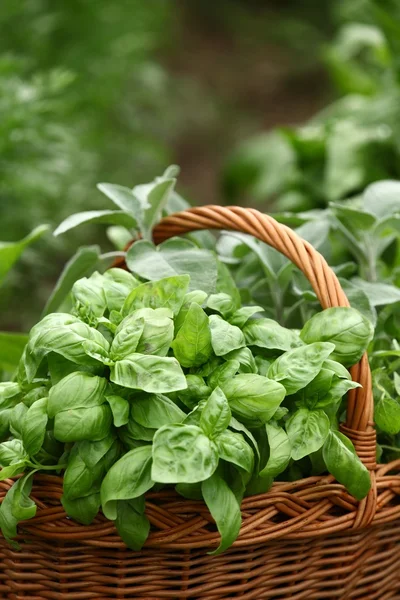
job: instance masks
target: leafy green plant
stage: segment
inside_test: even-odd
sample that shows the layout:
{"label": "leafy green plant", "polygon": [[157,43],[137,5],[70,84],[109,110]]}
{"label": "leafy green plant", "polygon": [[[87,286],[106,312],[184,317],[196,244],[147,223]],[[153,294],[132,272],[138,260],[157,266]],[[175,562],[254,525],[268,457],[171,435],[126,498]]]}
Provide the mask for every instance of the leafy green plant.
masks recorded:
{"label": "leafy green plant", "polygon": [[[369,320],[353,308],[338,308],[315,315],[299,333],[262,316],[259,306],[243,306],[231,276],[212,250],[201,248],[193,240],[172,238],[156,248],[149,239],[133,244],[125,256],[131,272],[115,268],[76,280],[70,290],[70,312],[50,312],[32,329],[14,381],[0,383],[0,479],[21,476],[9,490],[0,508],[0,524],[4,537],[13,540],[19,521],[34,517],[37,508],[29,496],[33,475],[38,471],[63,472],[63,506],[69,517],[89,525],[101,508],[107,518],[113,521],[127,546],[140,550],[148,535],[149,524],[145,514],[145,493],[156,486],[174,485],[182,496],[205,499],[222,539],[214,553],[225,551],[237,537],[241,524],[240,503],[244,495],[268,490],[275,478],[288,478],[295,467],[305,475],[314,472],[312,454],[322,452],[321,464],[359,500],[367,494],[371,483],[367,470],[359,460],[349,439],[338,433],[342,399],[355,385],[345,367],[362,356],[374,333]],[[174,181],[165,176],[152,185],[132,190],[102,186],[126,215],[131,217],[146,236],[169,198]],[[70,218],[57,232],[83,220],[80,216]]]}
{"label": "leafy green plant", "polygon": [[[399,338],[400,316],[400,244],[400,182],[390,180],[375,183],[367,187],[364,193],[341,202],[330,203],[328,209],[298,213],[283,213],[276,215],[278,219],[295,227],[299,235],[309,240],[324,254],[336,273],[343,288],[351,303],[375,328],[374,338],[368,349],[373,376],[375,405],[375,419],[378,431],[379,452],[377,457],[386,462],[400,454],[400,391],[398,371],[400,367]],[[248,236],[225,233],[218,243],[220,257],[229,264],[245,300],[263,306],[268,315],[287,325],[298,328],[309,318],[302,331],[302,339],[309,344],[316,341],[332,341],[330,327],[336,328],[334,316],[328,325],[324,319],[331,309],[319,314],[319,303],[310,286],[288,261],[260,242]],[[335,338],[336,349],[331,357],[347,366],[358,360],[357,347],[354,355],[350,341],[345,334]],[[253,343],[266,345],[257,322],[251,325]],[[282,347],[278,329],[275,324],[276,338]],[[351,333],[357,333],[355,322]],[[364,319],[359,323],[364,329]]]}
{"label": "leafy green plant", "polygon": [[[326,206],[329,202],[342,200],[361,191],[370,183],[383,179],[400,177],[399,126],[400,89],[399,84],[399,51],[400,11],[396,3],[366,0],[350,11],[342,1],[336,9],[343,24],[330,45],[321,49],[327,66],[338,89],[344,95],[326,107],[306,124],[299,127],[284,127],[272,132],[262,133],[244,142],[236,149],[228,160],[223,177],[224,188],[229,201],[267,204],[274,210],[306,210]],[[345,17],[346,10],[351,14],[349,19]]]}

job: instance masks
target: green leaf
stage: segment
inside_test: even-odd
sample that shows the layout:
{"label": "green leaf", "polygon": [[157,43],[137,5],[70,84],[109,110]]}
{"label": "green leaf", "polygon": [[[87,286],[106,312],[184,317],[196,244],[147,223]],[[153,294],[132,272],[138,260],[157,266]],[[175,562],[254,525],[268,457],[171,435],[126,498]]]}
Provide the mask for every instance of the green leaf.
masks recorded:
{"label": "green leaf", "polygon": [[132,193],[139,201],[143,211],[142,216],[141,229],[144,239],[151,240],[151,231],[161,217],[161,212],[166,205],[174,189],[176,178],[159,177],[153,182],[136,186],[133,188]]}
{"label": "green leaf", "polygon": [[211,389],[214,389],[221,386],[232,378],[238,372],[240,365],[239,361],[235,360],[229,360],[224,363],[215,369],[208,378],[207,381]]}
{"label": "green leaf", "polygon": [[235,311],[235,313],[228,319],[231,325],[232,324],[242,329],[252,316],[265,310],[259,306],[245,306],[247,307],[242,307]]}
{"label": "green leaf", "polygon": [[372,339],[374,331],[371,322],[355,309],[342,307],[336,307],[327,309],[314,315],[304,326],[300,335],[302,340],[307,344],[311,344],[314,342],[329,342],[335,345],[334,351],[331,355],[331,359],[340,362],[346,366],[350,366],[358,362],[367,349],[368,345]]}
{"label": "green leaf", "polygon": [[125,213],[132,216],[141,224],[143,207],[132,191],[128,188],[117,184],[99,183],[96,187],[110,199]]}
{"label": "green leaf", "polygon": [[212,439],[214,439],[227,429],[231,419],[231,411],[226,396],[219,387],[216,387],[208,399],[204,406],[201,413],[200,426],[206,434]]}
{"label": "green leaf", "polygon": [[26,450],[30,456],[35,456],[39,451],[43,443],[46,431],[46,426],[48,421],[47,406],[48,401],[46,397],[42,399],[38,400],[32,404],[25,415],[22,427],[22,441]]}
{"label": "green leaf", "polygon": [[27,463],[27,461],[25,460],[2,468],[0,471],[0,481],[4,481],[4,480],[12,478],[23,473],[26,467]]}
{"label": "green leaf", "polygon": [[256,361],[252,353],[248,347],[244,347],[232,351],[225,355],[224,354],[224,359],[228,361],[228,362],[232,360],[240,363],[239,372],[244,373],[257,373],[258,371]]}
{"label": "green leaf", "polygon": [[104,277],[97,272],[94,272],[89,278],[83,277],[74,283],[71,294],[76,309],[81,307],[85,308],[88,314],[93,315],[98,318],[102,317],[107,307],[106,298],[104,292]]}
{"label": "green leaf", "polygon": [[93,469],[106,455],[112,447],[116,438],[114,433],[108,433],[105,437],[97,441],[84,440],[79,442],[74,446],[77,450],[81,459],[89,469]]}
{"label": "green leaf", "polygon": [[270,365],[268,372],[268,377],[280,382],[285,388],[288,395],[294,394],[304,387],[314,379],[321,369],[324,362],[332,353],[335,347],[332,343],[317,342],[288,351],[283,354]]}
{"label": "green leaf", "polygon": [[24,348],[28,342],[28,336],[24,334],[14,333],[0,332],[0,370],[3,370],[7,372],[13,373],[16,369],[23,353]]}
{"label": "green leaf", "polygon": [[140,308],[151,308],[156,309],[165,307],[171,309],[174,315],[178,314],[182,305],[189,285],[190,279],[189,275],[178,275],[180,276],[169,277],[153,282],[149,282],[138,286],[128,295],[123,306],[122,311],[123,316],[127,316],[130,313]]}
{"label": "green leaf", "polygon": [[167,355],[172,344],[174,336],[174,324],[172,319],[173,315],[169,309],[165,308],[157,309],[140,309],[132,314],[143,315],[144,319],[144,327],[143,332],[136,349],[136,353],[149,354],[163,356]]}
{"label": "green leaf", "polygon": [[147,538],[150,530],[150,523],[137,501],[141,498],[129,501],[118,501],[117,506],[117,516],[115,521],[115,525],[119,535],[127,546],[131,549],[137,551],[141,549]]}
{"label": "green leaf", "polygon": [[359,459],[351,442],[346,436],[337,431],[330,431],[323,447],[323,458],[327,468],[337,481],[345,486],[349,493],[359,500],[363,499],[369,492],[371,485],[370,475],[367,469]]}
{"label": "green leaf", "polygon": [[71,442],[85,440],[99,440],[106,436],[112,424],[112,414],[109,405],[102,405],[100,406],[93,406],[89,408],[78,408],[62,411],[56,415],[54,423],[54,435],[56,439],[62,442]]}
{"label": "green leaf", "polygon": [[244,347],[246,344],[244,336],[241,330],[237,327],[232,325],[217,315],[211,315],[209,318],[209,323],[211,331],[211,342],[214,353],[218,356],[222,356],[233,350]]}
{"label": "green leaf", "polygon": [[204,364],[210,357],[212,353],[211,338],[211,334],[208,316],[199,305],[193,302],[190,307],[183,323],[171,345],[175,355],[182,366],[187,367],[198,366]]}
{"label": "green leaf", "polygon": [[128,422],[129,418],[129,412],[130,406],[128,401],[120,396],[116,395],[110,395],[105,397],[110,406],[112,412],[114,427],[120,427],[124,425]]}
{"label": "green leaf", "polygon": [[208,298],[207,303],[207,307],[213,310],[218,312],[225,318],[227,318],[235,312],[236,307],[236,303],[232,297],[225,293],[221,292],[216,294],[211,294]]}
{"label": "green leaf", "polygon": [[352,281],[355,285],[365,292],[372,306],[382,306],[392,304],[400,301],[400,289],[394,285],[378,282],[371,282],[365,281],[359,278],[354,278]]}
{"label": "green leaf", "polygon": [[400,183],[397,181],[387,180],[385,181],[378,181],[368,186],[363,195],[363,206],[365,210],[375,215],[379,219],[400,213],[399,199],[400,195]]}
{"label": "green leaf", "polygon": [[252,473],[254,466],[254,452],[242,434],[227,430],[222,432],[221,432],[215,440],[217,446],[220,459],[230,462],[243,469],[248,473]]}
{"label": "green leaf", "polygon": [[295,460],[299,460],[322,447],[328,435],[330,427],[330,423],[329,419],[323,410],[309,410],[306,408],[299,408],[290,418],[286,424],[286,428],[291,447],[291,457]]}
{"label": "green leaf", "polygon": [[118,512],[117,505],[117,501],[122,500],[131,500],[140,497],[153,486],[153,482],[151,478],[151,458],[152,450],[151,446],[142,446],[128,452],[113,465],[105,476],[100,490],[102,510],[107,519],[116,520]]}
{"label": "green leaf", "polygon": [[289,463],[291,456],[291,444],[288,436],[284,429],[272,421],[265,425],[268,439],[269,449],[269,457],[266,466],[260,471],[259,476],[264,477],[270,477],[274,478],[285,470]]}
{"label": "green leaf", "polygon": [[210,553],[214,555],[224,552],[236,539],[239,533],[241,525],[241,514],[240,507],[234,494],[223,479],[215,473],[212,476],[202,483],[202,493],[205,501],[216,524],[221,537],[221,541],[219,546],[215,551]]}
{"label": "green leaf", "polygon": [[68,464],[63,477],[63,486],[64,498],[73,500],[90,495],[99,491],[99,487],[96,482],[102,473],[102,466],[99,462],[90,468],[86,464],[80,454],[78,445],[74,445],[69,455]]}
{"label": "green leaf", "polygon": [[13,439],[4,442],[0,444],[0,464],[2,467],[9,466],[15,464],[19,464],[24,462],[28,459],[28,455],[25,449],[21,440],[17,439]]}
{"label": "green leaf", "polygon": [[302,345],[297,332],[285,328],[281,326],[275,321],[271,319],[255,319],[246,324],[243,331],[247,345],[260,347],[261,348],[282,350],[287,351]]}
{"label": "green leaf", "polygon": [[32,488],[33,472],[27,474],[17,481],[14,485],[11,507],[11,511],[14,518],[18,521],[22,521],[30,519],[35,516],[37,508],[35,503],[29,496]]}
{"label": "green leaf", "polygon": [[190,409],[192,409],[200,402],[208,398],[212,390],[209,386],[205,384],[204,380],[201,376],[194,374],[190,374],[186,376],[187,388],[178,392],[178,397],[181,402]]}
{"label": "green leaf", "polygon": [[2,284],[7,274],[14,264],[20,257],[25,249],[27,247],[45,234],[49,228],[47,225],[41,225],[34,229],[31,233],[21,240],[17,242],[0,242],[0,285]]}
{"label": "green leaf", "polygon": [[160,428],[154,436],[153,445],[153,455],[152,480],[161,483],[194,483],[205,480],[213,474],[218,464],[218,453],[215,443],[208,438],[199,427],[185,424],[171,424]]}
{"label": "green leaf", "polygon": [[82,224],[93,223],[98,223],[122,226],[128,229],[133,229],[137,228],[137,223],[135,218],[130,214],[123,211],[105,210],[94,210],[77,213],[69,216],[56,228],[53,235],[56,236],[60,235]]}
{"label": "green leaf", "polygon": [[91,351],[98,353],[100,358],[108,356],[109,344],[102,334],[95,329],[87,325],[74,316],[62,313],[52,313],[40,321],[31,331],[25,357],[25,367],[28,378],[31,382],[43,358],[50,352],[55,352],[76,363],[86,365],[96,364],[95,360],[88,355],[84,347],[84,342],[90,342]]}
{"label": "green leaf", "polygon": [[132,401],[130,415],[132,419],[144,427],[152,429],[157,429],[169,423],[180,423],[185,419],[186,415],[175,403],[166,396],[161,395],[145,395],[137,397]]}
{"label": "green leaf", "polygon": [[236,415],[246,424],[257,427],[265,423],[270,420],[285,397],[285,388],[279,383],[256,374],[238,374],[229,381],[222,385],[222,389],[228,400],[232,412]]}
{"label": "green leaf", "polygon": [[139,286],[140,282],[130,273],[121,268],[110,268],[103,274],[104,288],[104,292],[106,299],[108,308],[110,312],[114,310],[119,311],[123,305],[125,300],[132,290]]}
{"label": "green leaf", "polygon": [[99,512],[100,506],[100,495],[98,492],[84,497],[76,498],[72,500],[63,495],[61,498],[62,505],[68,516],[76,521],[85,525],[90,525]]}
{"label": "green leaf", "polygon": [[86,408],[91,408],[99,406],[105,402],[105,392],[107,384],[107,380],[101,377],[95,376],[89,373],[77,371],[72,373],[64,378],[50,389],[47,408],[49,417],[54,418],[59,413],[73,409]]}
{"label": "green leaf", "polygon": [[100,254],[100,248],[97,246],[80,247],[75,254],[66,264],[45,306],[42,316],[45,316],[57,310],[61,305],[71,290],[73,285],[78,279],[91,273],[98,261]]}
{"label": "green leaf", "polygon": [[383,395],[375,404],[374,420],[377,426],[383,431],[392,435],[400,434],[400,402],[392,398]]}
{"label": "green leaf", "polygon": [[25,415],[28,410],[27,406],[22,403],[18,403],[11,411],[9,417],[9,425],[10,431],[13,436],[18,439],[22,439],[22,427],[24,420]]}
{"label": "green leaf", "polygon": [[[145,240],[134,243],[127,253],[126,261],[130,270],[144,279],[152,281],[182,275],[190,275],[189,291],[202,290],[208,294],[214,292],[216,288],[217,274],[216,258],[213,252],[199,248],[186,239],[173,238],[157,246]],[[201,269],[198,268],[201,263]]]}
{"label": "green leaf", "polygon": [[137,316],[136,312],[126,317],[116,329],[115,334],[110,350],[110,355],[113,361],[118,361],[135,352],[137,348],[145,326],[145,318]]}
{"label": "green leaf", "polygon": [[141,390],[150,393],[167,393],[184,389],[187,387],[186,379],[180,365],[175,358],[138,354],[132,354],[124,359],[115,363],[111,368],[110,380],[115,383],[124,387]]}

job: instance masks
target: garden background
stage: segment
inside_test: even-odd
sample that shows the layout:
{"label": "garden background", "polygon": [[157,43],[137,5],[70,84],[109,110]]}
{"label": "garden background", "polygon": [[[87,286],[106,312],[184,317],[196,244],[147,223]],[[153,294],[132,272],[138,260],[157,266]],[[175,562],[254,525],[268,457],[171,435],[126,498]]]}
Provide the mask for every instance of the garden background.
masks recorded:
{"label": "garden background", "polygon": [[[400,63],[400,8],[397,0],[337,2],[237,0],[205,1],[113,0],[71,0],[55,3],[50,0],[3,0],[0,9],[0,241],[18,241],[43,222],[53,228],[72,212],[110,207],[95,185],[102,181],[131,186],[151,180],[173,162],[181,166],[178,190],[192,203],[236,203],[256,206],[264,210],[304,210],[324,205],[360,191],[373,180],[399,177],[400,112],[398,70]],[[80,244],[99,243],[107,249],[105,234],[100,227],[87,225],[57,239],[49,232],[28,249],[2,284],[0,299],[0,330],[25,331],[37,320],[63,266]]]}

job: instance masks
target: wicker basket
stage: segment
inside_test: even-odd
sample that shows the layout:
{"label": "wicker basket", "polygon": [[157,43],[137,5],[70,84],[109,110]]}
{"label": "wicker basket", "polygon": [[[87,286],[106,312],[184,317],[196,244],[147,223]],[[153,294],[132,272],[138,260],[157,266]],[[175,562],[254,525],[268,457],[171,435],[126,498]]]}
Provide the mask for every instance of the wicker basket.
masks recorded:
{"label": "wicker basket", "polygon": [[[242,506],[243,525],[239,537],[230,550],[215,558],[206,553],[218,545],[220,536],[204,503],[184,499],[171,490],[147,494],[147,514],[152,526],[151,533],[141,553],[127,550],[111,523],[100,514],[91,526],[83,526],[67,518],[60,502],[62,478],[42,475],[36,477],[32,494],[38,505],[37,517],[20,525],[19,531],[20,551],[15,551],[2,539],[0,545],[0,598],[5,599],[53,600],[120,599],[200,599],[215,600],[231,598],[246,600],[275,599],[344,599],[386,600],[400,598],[400,460],[387,465],[375,466],[376,439],[372,421],[373,409],[370,372],[366,355],[352,370],[352,377],[364,386],[349,393],[347,423],[342,429],[352,440],[360,457],[371,473],[372,488],[367,498],[358,503],[332,476],[311,477],[291,483],[275,483],[270,492],[244,499]],[[156,228],[154,236],[157,243],[173,236],[200,229],[235,230],[251,234],[280,251],[298,266],[310,281],[323,308],[349,305],[336,277],[321,255],[289,229],[255,210],[232,207],[209,206],[189,210],[166,218]],[[12,482],[6,480],[0,484],[0,497],[4,497]]]}

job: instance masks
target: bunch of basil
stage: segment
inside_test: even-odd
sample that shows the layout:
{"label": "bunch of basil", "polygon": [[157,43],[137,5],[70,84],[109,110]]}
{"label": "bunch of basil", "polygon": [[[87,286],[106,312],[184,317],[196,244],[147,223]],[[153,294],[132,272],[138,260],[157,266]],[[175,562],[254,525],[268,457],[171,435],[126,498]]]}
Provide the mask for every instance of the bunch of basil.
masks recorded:
{"label": "bunch of basil", "polygon": [[[47,306],[42,320],[32,328],[14,381],[0,383],[0,479],[20,476],[4,498],[0,510],[0,528],[10,542],[16,534],[18,522],[35,516],[36,505],[29,497],[35,472],[63,473],[63,505],[67,515],[84,524],[92,523],[100,509],[115,525],[126,545],[139,550],[148,536],[150,525],[145,514],[145,492],[173,484],[183,497],[205,500],[221,534],[219,553],[231,545],[239,532],[241,520],[240,505],[243,496],[268,491],[274,479],[288,480],[329,471],[357,498],[364,498],[370,487],[369,474],[356,455],[351,442],[337,430],[344,413],[346,393],[359,384],[352,382],[347,368],[359,360],[374,336],[371,320],[353,308],[334,308],[315,314],[297,329],[282,326],[244,293],[240,293],[228,268],[217,256],[214,238],[203,233],[169,240],[155,247],[151,240],[151,229],[163,212],[186,205],[174,191],[175,171],[171,169],[151,183],[131,189],[106,184],[100,187],[119,207],[118,211],[99,211],[72,216],[60,226],[58,233],[89,220],[112,223],[112,236],[120,246],[139,229],[143,238],[123,254],[131,272],[114,268],[82,278],[82,271],[93,269],[93,258],[100,262],[114,256],[81,249],[66,267]],[[283,289],[279,305],[285,315],[283,279],[292,280],[290,268],[271,249],[270,260],[283,262],[277,278],[272,268],[268,289]],[[236,276],[233,239],[223,236],[218,248],[225,261],[230,247],[233,272]],[[256,251],[268,254],[268,248],[246,238]],[[243,267],[254,262],[252,252],[243,256]],[[249,272],[240,283],[252,281]],[[259,262],[251,267],[256,274]]]}
{"label": "bunch of basil", "polygon": [[[69,516],[85,524],[92,522],[101,508],[106,517],[114,521],[123,540],[131,548],[140,549],[149,532],[144,495],[150,488],[173,484],[184,497],[204,499],[220,530],[221,543],[217,551],[223,551],[235,540],[240,528],[240,503],[244,495],[268,490],[275,477],[290,478],[298,464],[312,472],[328,469],[357,498],[365,497],[370,485],[368,472],[359,460],[350,441],[337,430],[345,392],[359,384],[352,382],[346,367],[358,360],[372,338],[372,326],[356,309],[332,308],[311,318],[300,332],[282,327],[276,321],[258,316],[262,309],[256,306],[241,306],[240,297],[227,272],[211,252],[187,246],[186,253],[197,252],[200,268],[202,255],[214,263],[217,273],[214,293],[199,289],[186,273],[144,282],[119,268],[78,280],[72,289],[73,313],[51,313],[32,328],[15,381],[0,384],[0,414],[1,434],[0,455],[1,479],[22,475],[9,490],[0,508],[0,526],[8,540],[16,535],[17,522],[33,517],[37,508],[29,496],[35,471],[64,471],[63,506]],[[159,255],[183,244],[180,240],[173,240],[161,246]]]}

